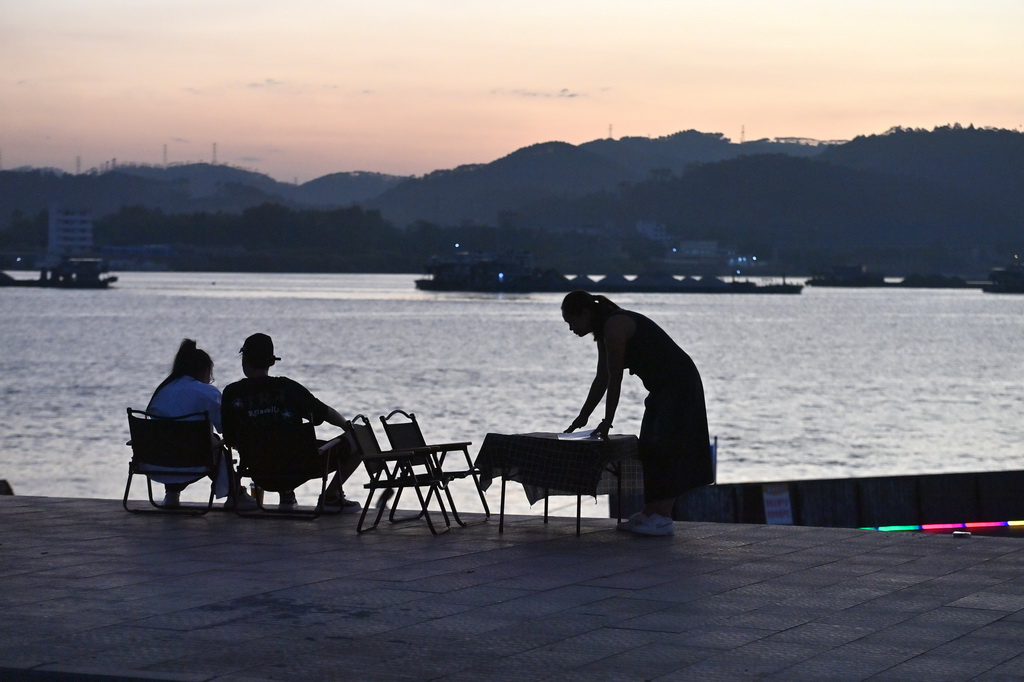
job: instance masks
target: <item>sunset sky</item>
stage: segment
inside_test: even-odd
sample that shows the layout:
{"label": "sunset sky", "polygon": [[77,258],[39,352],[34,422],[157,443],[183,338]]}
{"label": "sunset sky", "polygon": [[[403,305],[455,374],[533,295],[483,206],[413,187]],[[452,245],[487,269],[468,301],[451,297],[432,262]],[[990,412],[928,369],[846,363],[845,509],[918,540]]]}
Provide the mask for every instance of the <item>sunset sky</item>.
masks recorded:
{"label": "sunset sky", "polygon": [[244,167],[281,180],[303,182],[337,171],[419,174],[469,163],[487,163],[533,143],[558,140],[576,144],[609,136],[661,136],[688,129],[721,133],[735,141],[774,137],[849,139],[898,126],[928,128],[956,122],[1024,131],[1024,0],[543,0],[361,0],[0,0],[0,165],[7,170],[23,166],[89,170],[109,162],[153,164],[213,161]]}

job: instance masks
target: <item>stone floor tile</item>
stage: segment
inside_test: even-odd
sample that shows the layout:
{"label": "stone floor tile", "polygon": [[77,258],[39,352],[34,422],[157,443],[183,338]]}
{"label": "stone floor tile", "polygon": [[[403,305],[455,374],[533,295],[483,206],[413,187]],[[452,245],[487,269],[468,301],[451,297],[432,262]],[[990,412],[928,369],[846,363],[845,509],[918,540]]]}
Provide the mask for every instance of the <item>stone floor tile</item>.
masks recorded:
{"label": "stone floor tile", "polygon": [[953,658],[929,654],[923,654],[899,664],[871,678],[880,682],[934,682],[938,680],[974,680],[979,675],[992,670],[995,662],[969,657]]}
{"label": "stone floor tile", "polygon": [[[508,533],[498,535],[495,523],[480,523],[435,537],[421,527],[383,525],[371,533],[356,535],[351,517],[324,517],[314,522],[251,521],[218,511],[196,519],[130,516],[114,500],[0,499],[0,603],[0,671],[86,670],[154,676],[164,679],[273,680],[307,679],[426,680],[636,679],[727,680],[925,679],[942,682],[944,665],[952,679],[1016,679],[1024,674],[1024,545],[1019,538],[971,538],[967,543],[947,536],[834,529],[679,522],[672,538],[638,538],[614,531],[612,520],[586,518],[579,538],[572,518],[510,518]],[[195,654],[217,650],[214,659]]]}

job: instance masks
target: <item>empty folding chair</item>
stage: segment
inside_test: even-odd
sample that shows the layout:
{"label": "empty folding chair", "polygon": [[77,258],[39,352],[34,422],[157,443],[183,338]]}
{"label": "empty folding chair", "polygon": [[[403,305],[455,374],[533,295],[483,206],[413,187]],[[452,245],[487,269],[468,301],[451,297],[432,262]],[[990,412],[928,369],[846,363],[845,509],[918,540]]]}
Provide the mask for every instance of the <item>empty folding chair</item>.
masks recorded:
{"label": "empty folding chair", "polygon": [[[428,448],[381,450],[368,418],[360,414],[352,419],[352,433],[360,449],[362,462],[369,476],[369,482],[364,485],[369,493],[357,526],[357,532],[363,532],[363,525],[374,495],[378,491],[392,490],[394,494],[388,520],[393,523],[423,518],[431,532],[436,535],[438,531],[431,516],[429,508],[431,501],[435,500],[444,520],[446,530],[451,524],[441,496],[443,481],[435,463],[432,450]],[[410,488],[414,490],[419,506],[419,512],[399,519],[396,514],[403,491]],[[375,520],[370,528],[374,528],[380,523],[387,505],[379,505]]]}
{"label": "empty folding chair", "polygon": [[[481,503],[485,522],[491,514],[480,481],[479,470],[475,467],[468,451],[471,442],[427,443],[414,413],[397,409],[380,419],[392,448],[398,449],[419,448],[428,448],[434,453],[435,461],[445,483],[445,489],[453,516],[460,525],[467,525],[460,519],[448,486],[451,480],[467,478],[471,480]],[[447,460],[449,454],[453,455],[452,461]]]}

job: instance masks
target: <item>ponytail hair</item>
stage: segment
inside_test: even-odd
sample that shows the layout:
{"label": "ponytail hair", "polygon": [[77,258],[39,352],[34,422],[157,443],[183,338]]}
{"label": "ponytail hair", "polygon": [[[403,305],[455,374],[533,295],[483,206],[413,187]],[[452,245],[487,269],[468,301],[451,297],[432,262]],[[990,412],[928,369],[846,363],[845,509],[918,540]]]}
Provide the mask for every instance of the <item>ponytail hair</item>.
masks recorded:
{"label": "ponytail hair", "polygon": [[568,293],[563,299],[561,306],[562,311],[571,315],[578,315],[589,311],[593,323],[595,340],[602,338],[605,321],[612,315],[622,310],[620,306],[601,294],[594,294],[581,290],[575,290]]}
{"label": "ponytail hair", "polygon": [[213,361],[207,352],[198,348],[195,340],[186,338],[181,343],[175,356],[170,374],[159,384],[150,400],[150,405],[162,389],[172,382],[185,376],[189,376],[195,379],[199,380],[213,370]]}

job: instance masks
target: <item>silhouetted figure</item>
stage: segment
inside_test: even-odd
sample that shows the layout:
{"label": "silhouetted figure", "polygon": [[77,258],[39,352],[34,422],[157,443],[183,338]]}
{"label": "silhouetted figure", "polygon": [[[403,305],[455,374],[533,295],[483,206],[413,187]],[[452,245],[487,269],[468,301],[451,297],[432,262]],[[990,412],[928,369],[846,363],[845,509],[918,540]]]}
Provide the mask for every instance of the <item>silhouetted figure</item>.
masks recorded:
{"label": "silhouetted figure", "polygon": [[[149,402],[146,411],[151,414],[164,417],[175,417],[195,413],[206,412],[214,429],[221,432],[221,391],[212,385],[214,364],[208,353],[198,348],[195,340],[184,338],[175,356],[170,374],[159,384]],[[250,507],[256,505],[245,492],[232,485],[234,476],[227,464],[227,458],[222,458],[216,481],[215,494],[219,499],[231,495],[233,489],[239,494],[238,503]],[[183,476],[157,477],[152,477],[165,485],[164,505],[174,508],[180,505],[180,493],[188,484]],[[211,433],[211,448],[222,448],[221,439],[215,433]]]}
{"label": "silhouetted figure", "polygon": [[[269,368],[281,359],[275,355],[272,337],[258,332],[248,337],[240,350],[244,378],[227,386],[224,391],[222,407],[223,431],[226,442],[231,445],[241,441],[247,424],[273,425],[278,424],[298,424],[304,416],[309,417],[315,426],[327,422],[349,432],[351,424],[337,410],[323,403],[301,384],[286,377],[269,375]],[[340,461],[339,473],[329,484],[324,505],[329,507],[341,505],[342,512],[351,513],[361,511],[361,504],[345,498],[341,485],[361,463],[358,451],[351,448],[347,439],[341,439],[337,447],[331,449],[332,467]],[[280,492],[280,506],[288,510],[296,506],[294,491]]]}
{"label": "silhouetted figure", "polygon": [[619,529],[649,535],[673,535],[672,511],[676,498],[684,492],[713,482],[713,470],[703,385],[698,371],[690,357],[655,323],[641,314],[623,309],[604,296],[577,290],[565,295],[562,304],[562,315],[572,332],[580,336],[592,334],[598,348],[597,372],[579,415],[565,431],[570,432],[585,426],[601,399],[605,397],[605,416],[594,432],[606,438],[619,402],[623,372],[627,369],[640,378],[648,392],[639,440],[639,455],[643,466],[645,508],[620,524]]}

